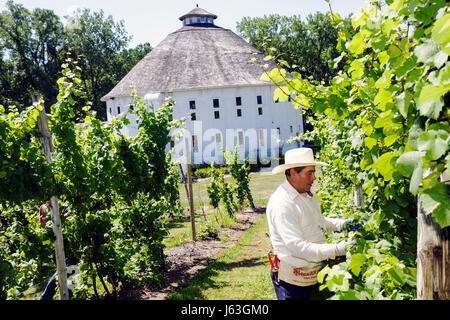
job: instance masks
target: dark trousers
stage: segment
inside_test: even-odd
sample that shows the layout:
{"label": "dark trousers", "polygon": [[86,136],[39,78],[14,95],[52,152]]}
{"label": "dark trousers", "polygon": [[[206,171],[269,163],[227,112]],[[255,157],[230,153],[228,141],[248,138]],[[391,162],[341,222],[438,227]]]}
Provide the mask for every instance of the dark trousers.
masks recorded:
{"label": "dark trousers", "polygon": [[305,287],[293,285],[286,282],[280,280],[278,285],[275,281],[273,273],[271,271],[271,277],[275,292],[278,300],[310,300],[312,292],[316,292],[318,288],[318,284],[310,286],[305,286]]}

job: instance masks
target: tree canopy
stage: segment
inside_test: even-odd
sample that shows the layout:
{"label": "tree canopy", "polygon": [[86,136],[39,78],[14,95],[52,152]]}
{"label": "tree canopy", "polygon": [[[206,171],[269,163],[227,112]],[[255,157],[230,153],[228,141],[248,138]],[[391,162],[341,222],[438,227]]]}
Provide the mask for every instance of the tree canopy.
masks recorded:
{"label": "tree canopy", "polygon": [[[304,22],[299,15],[287,16],[283,16],[276,14],[267,15],[255,18],[245,17],[237,24],[237,30],[241,36],[253,46],[267,55],[279,56],[279,58],[285,60],[291,67],[289,71],[297,71],[303,76],[308,76],[312,77],[316,80],[321,80],[328,81],[338,72],[329,66],[329,62],[340,55],[337,49],[338,37],[337,30],[333,26],[330,17],[326,14],[318,12],[317,13],[308,15]],[[346,30],[352,33],[352,30],[349,17],[344,20]]]}
{"label": "tree canopy", "polygon": [[[75,55],[78,63],[82,70],[81,77],[83,90],[86,94],[85,101],[92,101],[92,109],[96,111],[100,119],[106,120],[106,111],[104,105],[100,100],[130,69],[152,49],[149,43],[141,44],[134,48],[128,48],[131,38],[125,29],[123,21],[115,22],[111,16],[105,16],[103,11],[97,12],[92,12],[88,9],[80,9],[70,16],[64,17],[67,21],[64,25],[60,18],[51,10],[38,8],[31,11],[27,9],[22,5],[9,0],[7,4],[7,9],[0,13],[0,104],[7,105],[16,105],[19,110],[31,104],[31,94],[38,92],[44,96],[47,110],[56,101],[57,93],[57,79],[61,76],[60,70],[69,50]],[[83,111],[79,110],[74,110],[78,115]]]}

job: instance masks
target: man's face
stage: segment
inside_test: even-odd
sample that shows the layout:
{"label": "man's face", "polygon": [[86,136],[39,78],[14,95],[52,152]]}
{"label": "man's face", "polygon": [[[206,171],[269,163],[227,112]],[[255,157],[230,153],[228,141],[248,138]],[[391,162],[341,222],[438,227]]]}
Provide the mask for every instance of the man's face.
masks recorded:
{"label": "man's face", "polygon": [[290,176],[291,174],[289,181],[291,184],[299,193],[310,192],[312,186],[314,181],[316,180],[315,173],[315,166],[308,166],[303,169],[300,173],[297,173],[294,169],[290,169]]}

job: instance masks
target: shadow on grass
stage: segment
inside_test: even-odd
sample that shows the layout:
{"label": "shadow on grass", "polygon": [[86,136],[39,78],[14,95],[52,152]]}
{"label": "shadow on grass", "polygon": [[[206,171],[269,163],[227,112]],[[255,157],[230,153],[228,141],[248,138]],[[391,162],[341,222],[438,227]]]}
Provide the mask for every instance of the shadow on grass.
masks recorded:
{"label": "shadow on grass", "polygon": [[189,221],[190,221],[190,216],[173,216],[175,217],[171,217],[169,221],[167,222],[166,227],[169,229],[175,229],[183,227],[183,224]]}
{"label": "shadow on grass", "polygon": [[225,262],[220,260],[216,260],[204,270],[197,274],[187,286],[179,290],[169,297],[169,300],[203,300],[207,299],[202,292],[207,289],[212,288],[219,289],[230,285],[230,283],[226,281],[217,281],[213,279],[221,271],[226,271],[237,268],[248,268],[264,264],[261,258],[252,258],[250,259],[246,259],[236,262]]}

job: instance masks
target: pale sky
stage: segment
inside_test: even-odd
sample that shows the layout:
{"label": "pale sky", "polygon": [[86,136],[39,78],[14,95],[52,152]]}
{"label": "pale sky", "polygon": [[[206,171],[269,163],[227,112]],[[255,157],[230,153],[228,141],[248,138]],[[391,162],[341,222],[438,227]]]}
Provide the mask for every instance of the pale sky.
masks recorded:
{"label": "pale sky", "polygon": [[[158,44],[170,33],[180,28],[182,24],[178,18],[193,9],[196,5],[218,16],[214,24],[229,29],[236,33],[236,24],[244,17],[260,17],[271,14],[277,14],[289,16],[298,15],[305,19],[308,14],[319,11],[325,13],[329,11],[328,4],[323,0],[194,0],[190,1],[184,0],[66,0],[14,0],[14,2],[22,4],[26,9],[43,8],[53,10],[65,22],[63,17],[77,8],[89,8],[93,11],[103,10],[106,16],[111,15],[116,22],[123,20],[126,31],[132,38],[130,48],[142,43],[149,42],[153,48]],[[357,11],[358,8],[367,6],[366,0],[331,0],[333,12],[339,13],[344,17]],[[6,0],[0,0],[0,12],[5,9]]]}

